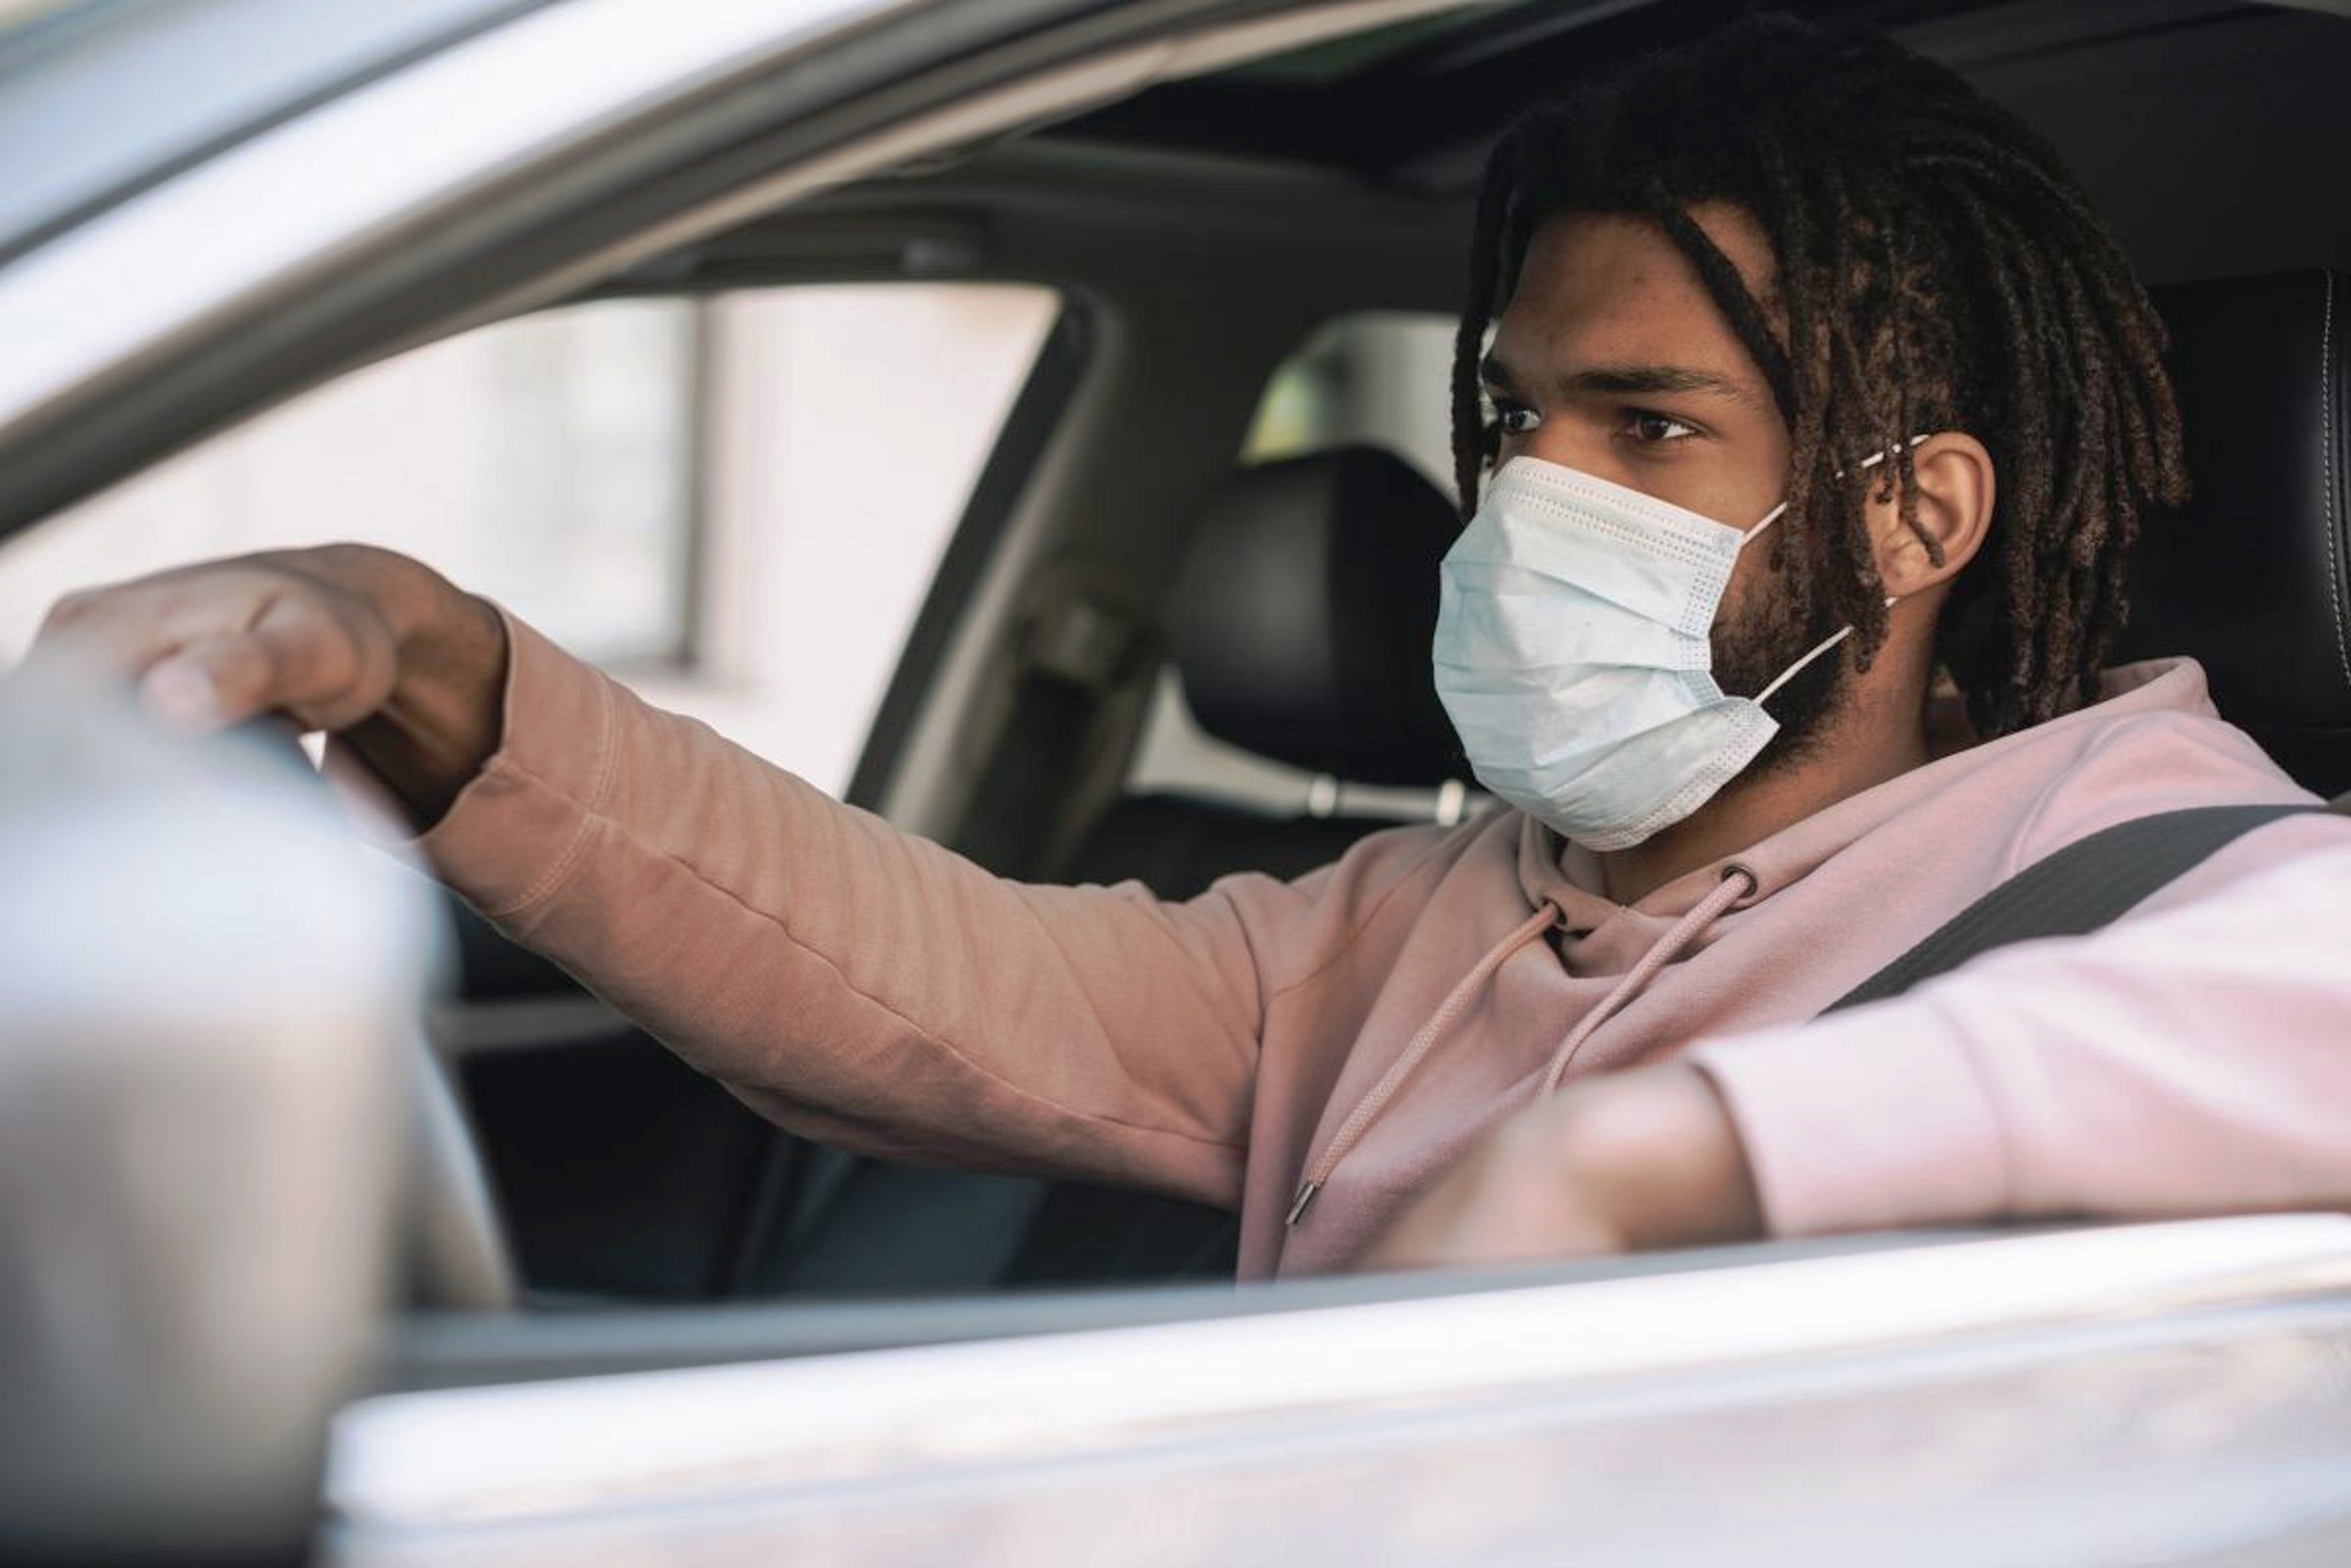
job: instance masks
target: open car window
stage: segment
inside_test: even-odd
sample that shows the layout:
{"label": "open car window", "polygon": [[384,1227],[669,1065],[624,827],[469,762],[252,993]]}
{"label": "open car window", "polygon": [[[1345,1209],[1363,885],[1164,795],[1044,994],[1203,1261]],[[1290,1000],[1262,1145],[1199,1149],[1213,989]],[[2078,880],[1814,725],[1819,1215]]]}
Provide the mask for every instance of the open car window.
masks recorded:
{"label": "open car window", "polygon": [[464,334],[349,375],[0,545],[0,664],[23,652],[47,606],[67,591],[223,555],[347,540],[413,554],[667,704],[694,715],[832,791],[842,788],[947,539],[1060,305],[1051,290],[1014,285],[863,284],[755,289],[707,297],[606,300],[560,308]]}

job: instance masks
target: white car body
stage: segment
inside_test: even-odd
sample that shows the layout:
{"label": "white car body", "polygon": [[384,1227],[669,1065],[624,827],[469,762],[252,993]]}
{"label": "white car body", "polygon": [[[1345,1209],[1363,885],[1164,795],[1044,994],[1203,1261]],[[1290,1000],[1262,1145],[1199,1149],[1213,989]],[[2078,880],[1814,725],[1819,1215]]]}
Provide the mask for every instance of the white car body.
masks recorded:
{"label": "white car body", "polygon": [[[605,1322],[425,1319],[394,1331],[432,1374],[348,1405],[333,1422],[322,1552],[347,1568],[638,1563],[1150,1564],[1335,1563],[2151,1564],[2322,1564],[2351,1557],[2351,1217],[2299,1215],[1746,1252],[1463,1281],[1343,1281],[1244,1291],[1155,1292],[1078,1303],[648,1310]],[[811,192],[1183,75],[1446,5],[1440,0],[1356,0],[1338,5],[1030,6],[1004,35],[1053,39],[1032,68],[952,75],[935,59],[908,70],[925,86],[887,115],[843,116],[820,80],[849,49],[951,21],[983,38],[994,24],[984,0],[582,0],[522,11],[174,166],[0,262],[0,451],[15,471],[0,529],[144,462],[350,363],[563,296],[590,279]],[[593,186],[615,146],[653,145],[765,82],[778,125],[807,97],[809,135],[767,164],[632,222],[588,228],[459,288],[467,258],[567,217],[554,193]]]}

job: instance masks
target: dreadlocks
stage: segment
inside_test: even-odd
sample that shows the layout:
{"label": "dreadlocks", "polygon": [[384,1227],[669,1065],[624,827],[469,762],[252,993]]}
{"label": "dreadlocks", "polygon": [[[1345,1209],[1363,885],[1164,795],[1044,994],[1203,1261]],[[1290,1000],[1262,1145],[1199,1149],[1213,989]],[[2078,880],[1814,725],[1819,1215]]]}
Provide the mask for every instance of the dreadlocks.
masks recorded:
{"label": "dreadlocks", "polygon": [[[2087,700],[2126,617],[2124,562],[2145,509],[2186,499],[2180,421],[2162,360],[2166,335],[2122,251],[2043,140],[1943,68],[1874,35],[1772,16],[1753,18],[1687,46],[1643,58],[1517,120],[1493,149],[1478,201],[1468,300],[1457,341],[1452,393],[1455,465],[1465,517],[1499,440],[1481,403],[1478,366],[1489,325],[1511,293],[1533,233],[1546,218],[1576,213],[1630,214],[1654,220],[1683,253],[1768,382],[1792,437],[1787,521],[1772,543],[1774,571],[1797,549],[1810,569],[1784,574],[1794,618],[1827,611],[1852,627],[1863,663],[1883,645],[1888,621],[1865,521],[1868,500],[1899,498],[1899,514],[1941,564],[1941,550],[1919,526],[1910,434],[1965,430],[1990,450],[1999,475],[1994,517],[1981,555],[1956,579],[1938,631],[1938,654],[1963,692],[1980,735],[1998,736],[2069,711]],[[1758,296],[1688,214],[1702,202],[1728,202],[1752,215],[1770,241],[1778,272]]]}

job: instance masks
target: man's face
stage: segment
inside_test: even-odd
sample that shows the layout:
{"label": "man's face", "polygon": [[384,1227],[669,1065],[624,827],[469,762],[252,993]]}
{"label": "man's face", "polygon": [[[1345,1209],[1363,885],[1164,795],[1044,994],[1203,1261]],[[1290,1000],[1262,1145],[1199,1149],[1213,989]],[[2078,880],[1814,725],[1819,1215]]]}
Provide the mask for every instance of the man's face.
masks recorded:
{"label": "man's face", "polygon": [[[1593,474],[1747,532],[1781,502],[1788,469],[1791,439],[1762,375],[1681,252],[1655,223],[1620,215],[1579,214],[1553,219],[1537,230],[1482,368],[1502,430],[1498,462],[1524,454]],[[1712,630],[1712,661],[1717,682],[1727,693],[1752,695],[1838,627],[1794,624],[1768,564],[1769,536],[1740,557]],[[1691,214],[1768,307],[1772,279],[1768,241],[1747,214],[1726,206],[1704,206]],[[1771,699],[1782,733],[1772,752],[1788,756],[1825,720],[1836,692],[1838,661],[1823,659]],[[1799,552],[1788,552],[1788,569],[1803,570]]]}

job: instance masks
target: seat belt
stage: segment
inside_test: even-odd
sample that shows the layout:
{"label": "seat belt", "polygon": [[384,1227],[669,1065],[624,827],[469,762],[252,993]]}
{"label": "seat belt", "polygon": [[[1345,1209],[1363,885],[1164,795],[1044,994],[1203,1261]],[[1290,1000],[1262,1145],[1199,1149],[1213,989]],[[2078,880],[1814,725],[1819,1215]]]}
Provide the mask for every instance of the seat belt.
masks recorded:
{"label": "seat belt", "polygon": [[2325,806],[2220,806],[2188,808],[2121,823],[2093,833],[2039,861],[1996,887],[1826,1009],[1827,1014],[1896,996],[1993,948],[2036,938],[2084,934],[2101,928],[2247,832],[2285,817],[2323,811],[2351,816],[2351,794]]}
{"label": "seat belt", "polygon": [[1138,681],[1154,649],[1146,629],[1129,614],[1082,595],[1063,599],[1032,621],[1022,639],[1019,672],[1008,714],[950,846],[997,876],[1032,881],[1052,875],[1067,851],[1068,809],[1086,784],[1084,767],[1102,716],[1114,695]]}

